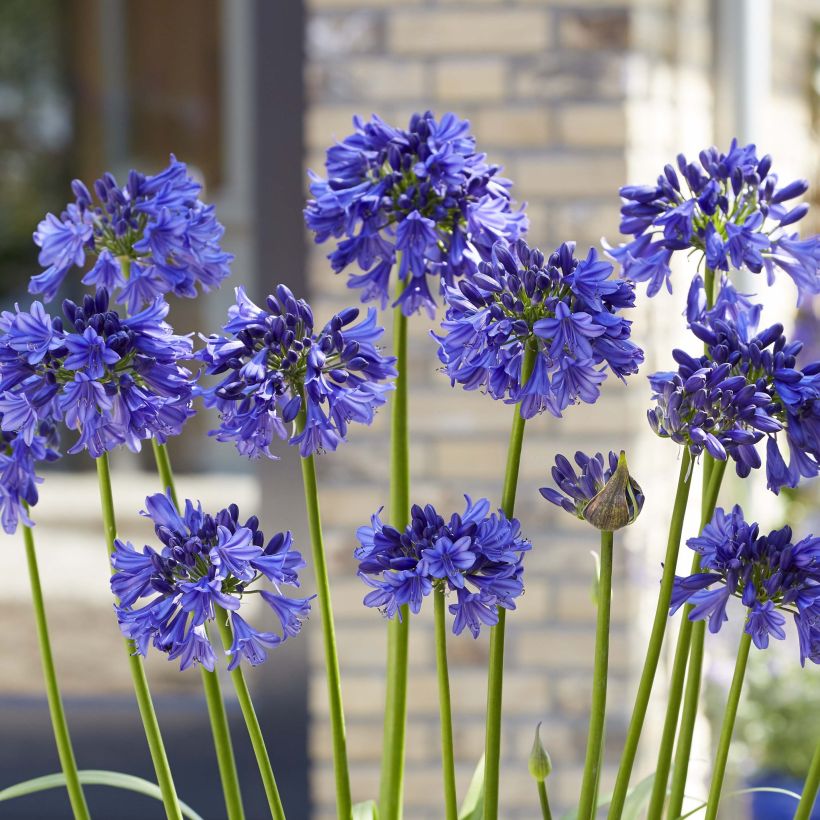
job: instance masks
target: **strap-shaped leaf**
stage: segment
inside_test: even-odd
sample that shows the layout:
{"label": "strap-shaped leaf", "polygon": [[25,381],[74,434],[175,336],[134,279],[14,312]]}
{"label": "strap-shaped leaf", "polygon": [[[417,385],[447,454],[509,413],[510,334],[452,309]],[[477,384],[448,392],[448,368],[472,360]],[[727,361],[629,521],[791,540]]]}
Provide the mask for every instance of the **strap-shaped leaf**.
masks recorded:
{"label": "strap-shaped leaf", "polygon": [[[622,819],[640,817],[640,811],[646,804],[650,798],[655,775],[652,773],[629,790],[624,806]],[[599,797],[596,806],[599,809],[606,806],[610,803],[613,794],[609,793]],[[577,809],[564,814],[561,820],[578,820]]]}
{"label": "strap-shaped leaf", "polygon": [[474,771],[468,790],[458,814],[459,820],[482,820],[483,812],[484,782],[485,759],[483,753]]}
{"label": "strap-shaped leaf", "polygon": [[[775,787],[751,787],[743,789],[729,792],[723,795],[723,799],[741,796],[754,793],[770,793],[779,794],[791,797],[799,802],[801,796],[789,790]],[[707,807],[707,802],[704,802],[684,814],[679,816],[676,820],[684,820],[696,814]]]}
{"label": "strap-shaped leaf", "polygon": [[376,802],[372,800],[358,803],[353,806],[352,813],[352,820],[378,820],[378,808]]}

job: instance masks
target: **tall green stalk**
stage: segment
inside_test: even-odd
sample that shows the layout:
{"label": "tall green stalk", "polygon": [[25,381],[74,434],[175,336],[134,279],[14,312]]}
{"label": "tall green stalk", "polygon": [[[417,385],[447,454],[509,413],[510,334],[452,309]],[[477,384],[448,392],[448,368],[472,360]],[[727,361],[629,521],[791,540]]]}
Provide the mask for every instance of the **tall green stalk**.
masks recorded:
{"label": "tall green stalk", "polygon": [[[200,665],[200,671],[213,738],[222,788],[229,820],[242,820],[244,813],[241,792],[225,705],[217,672],[208,670]],[[174,478],[167,447],[152,438],[152,445],[155,461],[163,492],[169,491],[175,506],[180,509]]]}
{"label": "tall green stalk", "polygon": [[[402,814],[406,719],[409,624],[408,606],[400,607],[398,616],[388,622],[386,691],[379,805],[379,817],[383,820],[399,820]],[[407,349],[408,320],[399,306],[394,307],[393,354],[396,358],[397,375],[391,400],[390,487],[389,517],[391,525],[401,532],[408,525],[410,513],[409,443],[408,409],[408,364]],[[397,296],[401,294],[403,283],[397,279]]]}
{"label": "tall green stalk", "polygon": [[813,808],[817,798],[818,790],[820,790],[820,741],[818,741],[803,788],[799,805],[794,816],[794,820],[810,820]]}
{"label": "tall green stalk", "polygon": [[[352,805],[348,766],[346,736],[339,665],[327,564],[322,531],[314,457],[310,455],[301,459],[303,480],[318,600],[321,617],[330,713],[337,806],[337,815],[345,820],[351,817]],[[297,419],[297,430],[302,431],[304,424],[304,410]]]}
{"label": "tall green stalk", "polygon": [[629,725],[625,744],[610,805],[609,820],[619,820],[623,811],[633,767],[657,668],[668,618],[668,614],[684,519],[691,483],[692,463],[688,448],[684,448],[671,519],[659,595],[643,668]]}
{"label": "tall green stalk", "polygon": [[[182,820],[182,815],[160,729],[151,697],[142,659],[135,651],[133,641],[126,639],[125,644],[136,698],[139,710],[167,817],[171,820]],[[105,453],[96,459],[101,507],[107,546],[109,555],[113,552],[117,533],[108,457]]]}
{"label": "tall green stalk", "polygon": [[552,820],[552,814],[547,791],[546,782],[542,780],[537,783],[542,820]]}
{"label": "tall green stalk", "polygon": [[723,719],[715,762],[713,767],[711,784],[705,816],[705,820],[716,820],[728,756],[744,679],[752,638],[745,630],[740,639],[735,668]]}
{"label": "tall green stalk", "polygon": [[602,742],[605,726],[608,666],[614,535],[612,531],[601,531],[600,572],[598,585],[596,638],[592,698],[586,755],[578,814],[578,820],[591,820],[596,814],[596,798],[602,759],[603,746]]}
{"label": "tall green stalk", "polygon": [[[484,820],[494,820],[498,817],[503,676],[506,609],[498,607],[498,623],[491,629],[488,667],[488,689],[486,719]],[[501,507],[507,518],[513,518],[525,426],[525,420],[520,414],[521,404],[516,404],[509,441]],[[534,366],[537,350],[528,344],[523,354],[521,369],[521,383],[525,384],[529,378]]]}
{"label": "tall green stalk", "polygon": [[[242,800],[224,701],[216,673],[202,668],[202,677],[211,723],[222,785],[229,818],[231,810],[238,811],[237,817],[243,817]],[[285,814],[265,741],[242,668],[238,665],[230,674],[242,714],[265,791],[271,815],[275,820],[285,820]],[[175,506],[180,509],[168,447],[153,440],[154,458],[163,490],[169,490]],[[223,646],[227,651],[233,643],[233,633],[228,622],[228,613],[218,605],[215,609],[215,619]]]}
{"label": "tall green stalk", "polygon": [[30,527],[22,525],[23,534],[42,669],[53,732],[60,762],[65,778],[70,803],[76,820],[89,820],[90,817],[78,774],[77,767],[55,668],[33,535]]}
{"label": "tall green stalk", "polygon": [[444,804],[446,820],[457,820],[458,814],[454,759],[452,718],[446,640],[446,606],[443,586],[437,586],[434,590],[436,653],[441,732],[442,772],[445,800]]}
{"label": "tall green stalk", "polygon": [[[667,788],[675,738],[681,709],[681,700],[690,652],[693,623],[688,617],[693,605],[687,604],[683,610],[671,675],[666,713],[647,817],[660,817],[666,800]],[[726,461],[714,462],[710,475],[710,480],[704,489],[700,528],[700,533],[713,516],[726,467]],[[700,569],[700,555],[695,553],[689,574],[697,573]],[[695,677],[690,673],[690,680],[699,680],[699,674]]]}

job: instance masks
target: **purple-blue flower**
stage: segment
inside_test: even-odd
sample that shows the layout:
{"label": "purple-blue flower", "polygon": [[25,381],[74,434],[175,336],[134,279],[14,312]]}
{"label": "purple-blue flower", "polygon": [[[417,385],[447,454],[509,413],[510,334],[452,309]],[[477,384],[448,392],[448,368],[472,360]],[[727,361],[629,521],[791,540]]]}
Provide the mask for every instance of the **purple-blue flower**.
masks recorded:
{"label": "purple-blue flower", "polygon": [[795,281],[800,299],[820,292],[820,236],[813,236],[801,241],[791,227],[808,213],[808,205],[792,206],[791,201],[805,193],[809,184],[803,179],[781,186],[776,174],[771,173],[771,156],[758,157],[754,145],[739,146],[734,139],[727,154],[713,147],[699,153],[699,162],[689,162],[683,154],[677,156],[677,168],[667,164],[655,184],[622,187],[621,232],[633,236],[632,241],[607,250],[620,263],[625,277],[636,282],[647,282],[647,295],[654,296],[664,285],[671,292],[671,257],[678,251],[699,253],[706,266],[716,272],[743,268],[758,274],[765,269],[768,285],[772,284],[777,270],[783,271]]}
{"label": "purple-blue flower", "polygon": [[482,624],[491,626],[498,622],[497,608],[515,609],[515,600],[523,591],[523,553],[530,549],[530,544],[521,534],[518,519],[508,519],[501,511],[489,515],[490,505],[486,498],[474,502],[467,496],[464,514],[453,514],[448,522],[431,506],[413,506],[410,523],[402,533],[383,523],[377,514],[372,517],[370,525],[359,528],[357,535],[360,546],[353,552],[359,563],[359,577],[374,590],[364,598],[364,605],[381,609],[387,617],[401,616],[400,607],[407,605],[412,613],[419,613],[424,598],[436,587],[454,593],[456,600],[448,608],[455,617],[452,631],[459,635],[466,626],[476,638]]}
{"label": "purple-blue flower", "polygon": [[84,284],[106,289],[131,315],[167,293],[195,298],[198,286],[207,291],[218,286],[228,275],[232,256],[222,250],[220,242],[224,229],[214,216],[214,208],[200,202],[201,185],[189,176],[186,166],[172,156],[168,167],[156,175],[148,176],[132,170],[125,185],[119,185],[113,175],[106,173],[92,185],[96,202],[87,187],[77,179],[71,185],[76,198],[59,217],[49,213],[34,232],[34,241],[40,248],[39,263],[47,269],[31,279],[29,291],[51,302],[71,268],[83,268],[92,261],[82,280]]}
{"label": "purple-blue flower", "polygon": [[[274,457],[269,448],[275,438],[286,439],[305,456],[321,451],[334,450],[345,439],[350,422],[371,424],[377,409],[386,402],[385,393],[393,387],[388,383],[396,374],[393,357],[383,356],[376,345],[384,330],[376,324],[376,309],[369,309],[366,318],[354,324],[360,312],[352,307],[334,315],[321,331],[315,332],[313,313],[306,301],[296,299],[288,289],[280,284],[263,309],[252,302],[241,287],[236,290],[236,304],[230,308],[224,336],[213,335],[206,339],[206,348],[197,355],[206,365],[206,373],[223,377],[214,387],[200,390],[207,406],[218,409],[221,424],[213,434],[221,441],[233,441],[242,455]],[[288,427],[302,413],[302,431],[289,432]]]}
{"label": "purple-blue flower", "polygon": [[[153,521],[156,534],[162,545],[157,549],[147,545],[140,552],[129,542],[116,541],[111,561],[115,571],[111,579],[111,588],[118,601],[115,611],[123,634],[134,641],[138,653],[145,655],[150,645],[168,654],[169,660],[180,659],[181,670],[197,662],[213,672],[216,656],[206,629],[207,622],[228,615],[235,639],[226,653],[232,657],[228,669],[235,669],[243,658],[254,666],[266,660],[266,650],[297,634],[310,609],[310,598],[289,598],[281,593],[281,586],[299,586],[298,570],[305,565],[299,552],[293,550],[291,532],[279,533],[267,542],[255,515],[240,525],[238,507],[233,504],[213,515],[203,512],[201,504],[186,500],[184,510],[178,510],[169,493],[147,497],[145,515]],[[254,629],[239,613],[247,595],[259,594],[272,610],[282,634]]]}
{"label": "purple-blue flower", "polygon": [[785,613],[793,615],[800,640],[801,664],[807,659],[820,664],[820,539],[810,535],[794,544],[791,528],[787,526],[761,536],[757,523],[746,523],[741,507],[736,505],[730,512],[718,507],[700,536],[688,540],[687,545],[699,554],[702,571],[691,576],[675,578],[670,615],[686,602],[693,607],[689,614],[690,620],[708,620],[710,632],[717,633],[728,618],[727,605],[732,597],[738,598],[747,609],[745,630],[759,649],[767,648],[770,638],[784,640]]}
{"label": "purple-blue flower", "polygon": [[[574,243],[563,243],[549,258],[520,239],[515,244],[497,243],[493,248],[490,261],[481,263],[476,274],[445,290],[447,309],[439,341],[439,357],[450,380],[469,390],[482,389],[496,399],[521,404],[521,415],[526,419],[546,410],[558,417],[571,404],[596,401],[608,368],[621,379],[637,371],[644,353],[630,340],[631,322],[618,316],[619,310],[634,305],[634,286],[621,280],[611,279],[612,265],[598,258],[593,248],[582,261],[574,257]],[[522,376],[525,349],[535,351],[534,366],[528,378]]]}
{"label": "purple-blue flower", "polygon": [[[337,274],[354,263],[363,273],[350,275],[348,286],[360,289],[362,302],[378,301],[384,309],[393,298],[407,316],[424,308],[432,317],[436,304],[427,277],[437,277],[433,291],[452,285],[457,277],[471,274],[498,239],[514,240],[526,231],[528,221],[522,210],[513,211],[510,195],[510,182],[498,176],[501,167],[487,163],[485,154],[476,152],[474,137],[469,132],[469,123],[448,112],[438,121],[430,111],[412,116],[407,129],[395,128],[374,115],[368,123],[357,117],[353,118],[355,132],[327,150],[326,179],[311,173],[311,198],[305,209],[305,222],[320,244],[333,237],[340,241],[329,257]],[[398,259],[398,281],[391,293],[390,277]]]}

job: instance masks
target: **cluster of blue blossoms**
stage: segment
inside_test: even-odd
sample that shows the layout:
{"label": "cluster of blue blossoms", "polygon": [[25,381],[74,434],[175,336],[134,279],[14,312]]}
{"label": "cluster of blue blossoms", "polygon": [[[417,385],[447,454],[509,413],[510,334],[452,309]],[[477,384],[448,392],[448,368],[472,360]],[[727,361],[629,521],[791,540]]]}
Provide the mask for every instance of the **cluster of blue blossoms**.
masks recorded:
{"label": "cluster of blue blossoms", "polygon": [[[235,669],[243,658],[255,666],[266,660],[266,650],[297,634],[310,609],[310,598],[290,598],[281,594],[280,586],[299,587],[298,570],[305,565],[299,552],[293,550],[291,532],[278,533],[267,542],[255,515],[241,525],[236,504],[211,515],[203,512],[201,504],[186,500],[184,511],[179,511],[169,495],[157,494],[146,498],[146,515],[154,522],[155,534],[163,546],[158,550],[146,545],[141,553],[131,544],[117,540],[111,562],[116,571],[111,579],[111,589],[120,601],[115,610],[123,634],[134,641],[137,652],[145,656],[150,645],[167,654],[170,661],[179,658],[183,670],[196,663],[213,672],[216,658],[205,625],[218,617],[228,617],[234,633],[228,669]],[[238,612],[247,595],[258,594],[271,609],[281,625],[281,634],[254,629]],[[272,589],[256,588],[266,580],[272,585]],[[133,608],[140,599],[148,599],[141,608]]]}
{"label": "cluster of blue blossoms", "polygon": [[758,524],[748,524],[739,505],[728,512],[718,508],[700,536],[687,540],[687,545],[700,555],[702,572],[686,577],[676,577],[671,603],[672,613],[685,603],[693,605],[688,617],[692,620],[708,620],[710,632],[716,633],[728,619],[726,608],[731,597],[737,597],[748,610],[745,629],[759,649],[767,648],[770,637],[784,639],[785,612],[792,614],[798,631],[801,661],[820,663],[820,538],[809,536],[793,544],[791,528],[787,526],[760,536]]}
{"label": "cluster of blue blossoms", "polygon": [[771,156],[757,158],[755,145],[739,146],[735,139],[726,154],[713,147],[700,152],[699,162],[690,162],[682,154],[677,157],[677,169],[667,164],[655,185],[624,186],[619,192],[623,198],[621,232],[634,236],[632,241],[609,250],[610,255],[621,263],[624,276],[633,281],[648,283],[647,294],[652,297],[665,285],[670,292],[670,262],[675,251],[700,252],[707,267],[714,271],[745,268],[755,273],[765,270],[769,285],[773,283],[776,270],[781,269],[794,280],[801,297],[820,293],[817,271],[820,260],[820,237],[814,236],[802,241],[790,228],[807,214],[808,204],[792,206],[785,204],[807,192],[808,183],[803,179],[778,187],[778,177],[771,172]]}
{"label": "cluster of blue blossoms", "polygon": [[[385,403],[385,393],[393,387],[386,381],[396,376],[395,358],[382,356],[375,345],[384,330],[376,324],[376,310],[370,309],[365,319],[354,325],[360,311],[352,307],[334,315],[321,331],[315,334],[313,312],[304,300],[299,300],[282,284],[266,301],[266,310],[257,306],[238,287],[236,304],[230,308],[224,336],[213,335],[206,340],[206,348],[198,354],[209,374],[224,376],[216,386],[200,390],[206,405],[220,411],[220,426],[213,434],[221,441],[234,441],[239,452],[249,457],[272,456],[270,446],[275,436],[298,446],[303,457],[318,451],[333,451],[345,438],[349,422],[370,424],[378,407]],[[289,436],[286,426],[302,414],[302,428]]]}
{"label": "cluster of blue blossoms", "polygon": [[521,535],[518,519],[509,519],[501,512],[489,514],[490,502],[482,498],[475,503],[467,496],[464,515],[453,514],[448,523],[431,505],[412,507],[410,523],[402,533],[383,523],[377,514],[372,517],[371,525],[359,528],[357,535],[360,545],[353,553],[359,562],[359,575],[373,590],[364,599],[365,606],[381,608],[387,617],[401,616],[400,607],[408,605],[411,612],[419,613],[423,600],[435,587],[456,593],[456,602],[448,607],[454,616],[453,633],[460,634],[466,627],[477,638],[482,625],[493,626],[498,622],[498,607],[515,610],[515,600],[523,591],[523,553],[530,549],[530,543]]}
{"label": "cluster of blue blossoms", "polygon": [[124,318],[110,308],[107,291],[101,287],[94,296],[87,295],[80,306],[67,300],[63,304],[64,319],[50,316],[40,302],[34,302],[30,311],[3,312],[0,320],[0,427],[5,432],[17,434],[30,446],[43,427],[62,421],[81,435],[68,452],[75,453],[85,449],[95,458],[122,444],[137,452],[143,439],[154,438],[160,442],[179,433],[192,412],[192,373],[179,363],[191,355],[191,340],[174,334],[165,320],[169,306],[159,298],[135,315]]}
{"label": "cluster of blue blossoms", "polygon": [[132,170],[125,185],[121,187],[109,172],[92,185],[98,201],[94,202],[88,188],[78,179],[71,184],[76,198],[59,217],[49,213],[39,225],[33,239],[40,248],[39,262],[48,269],[31,279],[30,292],[43,295],[46,302],[52,300],[71,268],[84,266],[89,258],[95,261],[82,280],[85,285],[105,288],[116,302],[126,306],[130,314],[168,293],[186,297],[196,297],[198,284],[205,291],[218,286],[228,275],[232,256],[222,250],[219,243],[224,230],[214,216],[214,206],[203,204],[198,198],[202,187],[189,176],[186,166],[172,156],[168,167],[156,175],[148,176]]}
{"label": "cluster of blue blossoms", "polygon": [[404,313],[409,316],[423,308],[432,316],[436,305],[426,277],[436,277],[442,285],[452,285],[456,277],[473,273],[482,258],[486,258],[494,242],[500,239],[514,240],[528,228],[524,210],[512,211],[509,181],[498,176],[499,166],[488,164],[484,154],[476,152],[474,137],[469,133],[469,123],[448,112],[438,121],[430,111],[412,116],[407,130],[390,126],[375,115],[368,123],[354,117],[354,133],[328,149],[326,162],[327,180],[311,174],[311,198],[305,210],[305,221],[319,243],[331,237],[342,238],[329,258],[336,273],[355,263],[364,273],[351,275],[349,285],[362,291],[362,301],[378,301],[384,310],[390,300],[390,276],[398,258],[398,278],[402,284],[395,293]]}
{"label": "cluster of blue blossoms", "polygon": [[[439,357],[451,382],[462,384],[466,390],[484,388],[493,398],[521,404],[521,417],[528,418],[546,410],[558,417],[570,405],[580,400],[591,404],[597,400],[607,365],[620,379],[637,371],[644,354],[630,339],[631,322],[619,316],[617,311],[634,305],[634,287],[629,283],[611,277],[612,265],[598,258],[593,248],[580,262],[574,256],[574,243],[564,243],[547,258],[539,249],[530,249],[522,239],[510,245],[498,242],[493,247],[490,261],[480,263],[477,273],[445,291],[447,309],[439,342]],[[521,372],[528,348],[536,353],[530,375]]]}

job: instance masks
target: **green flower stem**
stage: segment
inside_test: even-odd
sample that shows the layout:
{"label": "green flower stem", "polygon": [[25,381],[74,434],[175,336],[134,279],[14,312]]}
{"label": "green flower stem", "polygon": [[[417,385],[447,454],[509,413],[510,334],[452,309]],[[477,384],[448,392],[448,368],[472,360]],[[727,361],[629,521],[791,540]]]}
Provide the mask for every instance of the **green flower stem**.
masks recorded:
{"label": "green flower stem", "polygon": [[[142,659],[135,651],[134,643],[128,638],[125,642],[135,694],[139,710],[167,817],[173,820],[181,820],[182,815],[160,729],[151,697]],[[105,453],[96,459],[101,507],[107,546],[109,555],[113,552],[117,533],[108,456]]]}
{"label": "green flower stem", "polygon": [[[406,720],[409,625],[408,609],[406,605],[400,608],[397,616],[388,622],[386,692],[379,804],[379,817],[383,820],[398,820],[402,816]],[[408,400],[408,320],[398,305],[394,309],[393,354],[396,358],[397,375],[391,402],[391,420],[390,493],[389,509],[390,524],[402,532],[409,521],[410,507]],[[403,282],[397,279],[397,297],[402,294]]]}
{"label": "green flower stem", "polygon": [[[684,608],[676,646],[669,689],[666,715],[658,755],[655,777],[647,817],[660,817],[665,803],[675,737],[677,731],[687,666],[689,660],[693,623],[688,617],[693,605],[686,604]],[[700,533],[712,518],[726,467],[726,461],[713,463],[709,484],[705,486],[700,527]],[[700,555],[694,554],[690,574],[697,573],[700,569]],[[678,813],[669,816],[677,817],[681,810],[678,806]],[[694,679],[690,670],[690,681]],[[697,678],[699,683],[699,672]]]}
{"label": "green flower stem", "polygon": [[[498,816],[503,678],[503,673],[506,609],[498,607],[498,623],[491,628],[490,639],[486,722],[484,820],[495,820]],[[508,448],[506,469],[502,494],[502,510],[508,518],[513,518],[525,426],[525,420],[520,414],[521,404],[516,404]],[[529,345],[524,352],[521,368],[521,383],[525,384],[533,370],[537,350]]]}
{"label": "green flower stem", "polygon": [[752,640],[750,635],[744,631],[740,639],[736,663],[722,724],[718,748],[712,774],[712,778],[706,811],[705,820],[716,820],[729,751],[748,658]]}
{"label": "green flower stem", "polygon": [[820,742],[818,742],[810,766],[805,782],[800,802],[794,816],[794,820],[810,820],[811,815],[820,787]]}
{"label": "green flower stem", "polygon": [[592,702],[583,779],[577,820],[590,820],[594,817],[596,810],[595,800],[601,767],[602,741],[605,725],[609,644],[611,597],[613,561],[613,531],[601,531],[600,574],[598,587],[596,639],[594,665]]}
{"label": "green flower stem", "polygon": [[625,744],[610,806],[609,820],[619,820],[623,811],[631,775],[651,693],[661,651],[668,618],[668,614],[684,519],[691,483],[692,463],[688,448],[684,448],[670,524],[659,595],[643,668],[629,725]]}
{"label": "green flower stem", "polygon": [[542,820],[552,820],[552,815],[550,807],[546,785],[546,781],[542,780],[537,782],[540,803]]}
{"label": "green flower stem", "polygon": [[[224,701],[217,672],[208,670],[200,665],[200,669],[224,797],[229,820],[242,820],[244,813],[239,780]],[[155,461],[163,492],[168,491],[175,505],[179,510],[179,504],[171,465],[167,447],[152,438],[152,445]]]}
{"label": "green flower stem", "polygon": [[[341,681],[326,556],[323,540],[314,456],[301,457],[303,480],[318,600],[321,617],[329,701],[338,817],[347,820],[352,816],[352,806],[347,755],[346,733],[343,707]],[[302,431],[304,423],[304,410],[297,419],[297,430]]]}
{"label": "green flower stem", "polygon": [[23,534],[42,668],[51,721],[59,758],[65,776],[69,800],[76,820],[89,820],[90,816],[80,782],[59,686],[53,657],[33,535],[30,527],[22,525]]}
{"label": "green flower stem", "polygon": [[441,731],[442,771],[444,790],[446,820],[457,820],[458,812],[454,760],[451,703],[446,642],[446,605],[443,587],[437,586],[434,591],[436,652]]}

